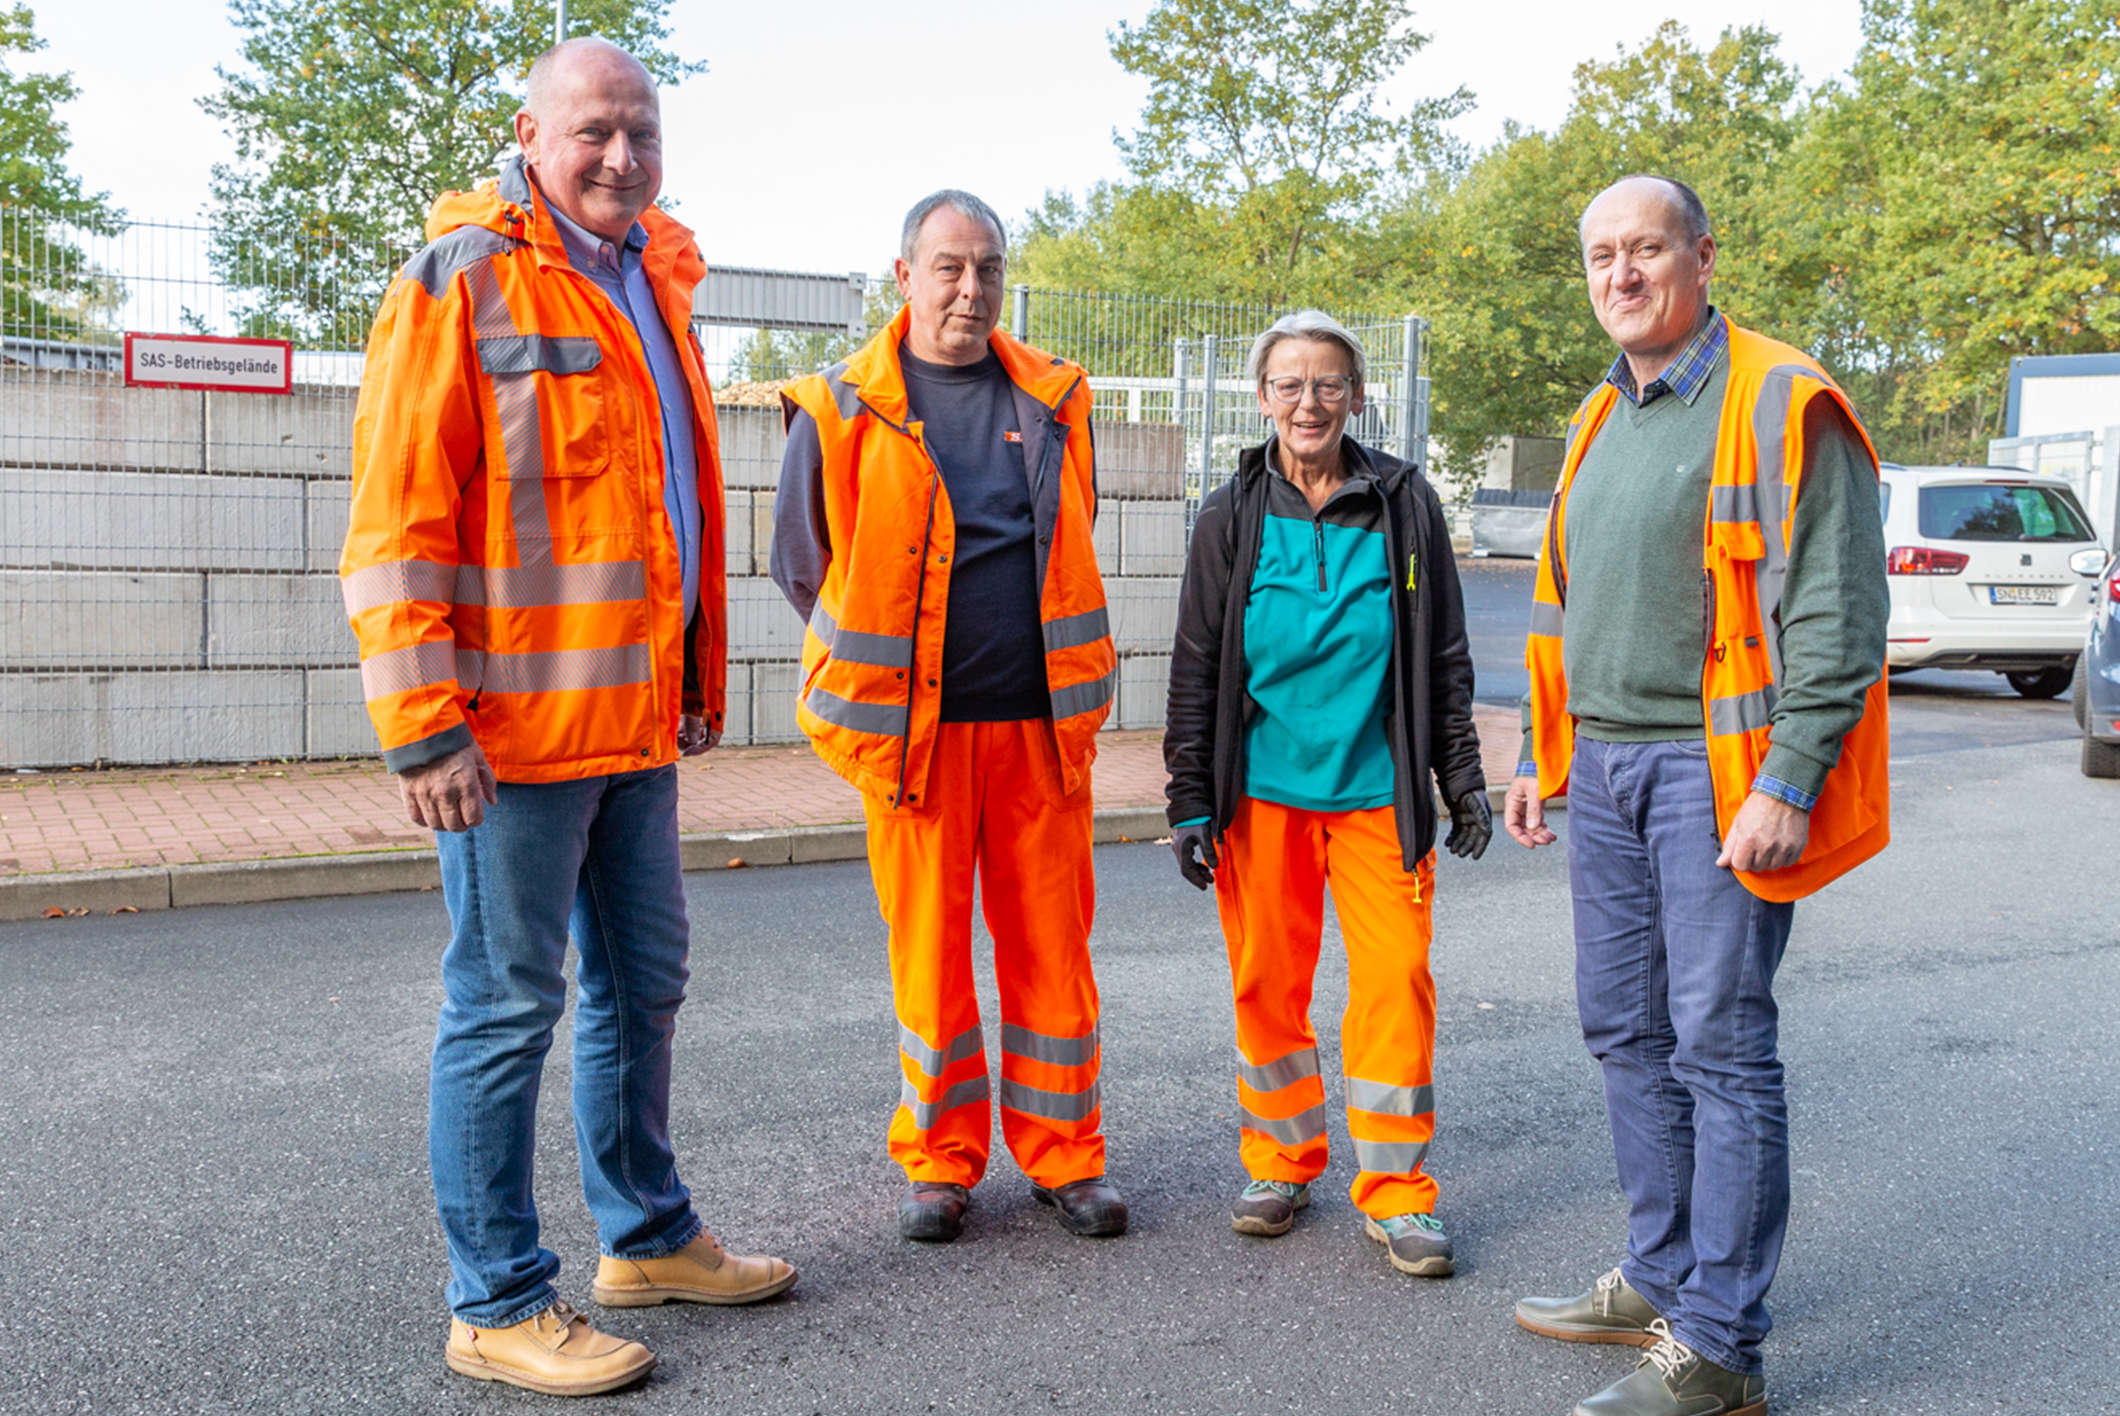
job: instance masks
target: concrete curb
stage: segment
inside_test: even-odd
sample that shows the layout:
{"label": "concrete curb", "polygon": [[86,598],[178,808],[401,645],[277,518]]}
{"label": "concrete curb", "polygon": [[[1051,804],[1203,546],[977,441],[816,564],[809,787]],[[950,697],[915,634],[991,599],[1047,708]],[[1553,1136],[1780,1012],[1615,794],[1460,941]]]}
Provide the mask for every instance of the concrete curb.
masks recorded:
{"label": "concrete curb", "polygon": [[[50,873],[0,877],[0,922],[39,918],[50,908],[97,914],[435,889],[440,883],[438,856],[432,849],[281,858],[175,866]],[[686,872],[866,859],[866,827],[861,821],[817,826],[687,834],[679,838],[681,866]],[[1152,841],[1168,834],[1161,808],[1121,807],[1095,812],[1095,842]]]}

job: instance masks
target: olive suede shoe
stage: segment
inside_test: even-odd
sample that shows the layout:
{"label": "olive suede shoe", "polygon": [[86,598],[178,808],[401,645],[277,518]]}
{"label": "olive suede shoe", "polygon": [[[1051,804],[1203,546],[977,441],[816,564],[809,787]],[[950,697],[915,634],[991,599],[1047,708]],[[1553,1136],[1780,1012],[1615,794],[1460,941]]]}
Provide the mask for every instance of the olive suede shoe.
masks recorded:
{"label": "olive suede shoe", "polygon": [[1118,1190],[1104,1177],[1098,1176],[1075,1181],[1058,1187],[1033,1186],[1034,1197],[1041,1203],[1054,1207],[1062,1227],[1072,1234],[1083,1237],[1114,1237],[1125,1233],[1130,1212]]}
{"label": "olive suede shoe", "polygon": [[1672,1337],[1666,1323],[1660,1317],[1651,1324],[1657,1340],[1632,1373],[1575,1406],[1573,1416],[1765,1416],[1767,1404],[1764,1376],[1731,1372],[1698,1355],[1688,1346]]}
{"label": "olive suede shoe", "polygon": [[591,1395],[614,1390],[647,1375],[657,1360],[644,1344],[601,1333],[564,1301],[559,1302],[526,1320],[504,1329],[475,1328],[454,1318],[445,1352],[447,1363],[456,1372],[476,1379],[502,1382],[546,1394],[562,1396]]}
{"label": "olive suede shoe", "polygon": [[1365,1230],[1367,1236],[1385,1246],[1392,1266],[1401,1272],[1421,1277],[1446,1278],[1454,1273],[1453,1250],[1443,1224],[1431,1213],[1407,1213],[1381,1219],[1366,1217]]}
{"label": "olive suede shoe", "polygon": [[1626,1282],[1618,1267],[1599,1278],[1591,1291],[1571,1298],[1524,1298],[1514,1308],[1517,1323],[1534,1334],[1569,1342],[1653,1346],[1659,1339],[1650,1326],[1662,1318],[1649,1302]]}
{"label": "olive suede shoe", "polygon": [[1232,1208],[1232,1227],[1237,1233],[1265,1237],[1275,1237],[1286,1233],[1293,1225],[1296,1211],[1306,1208],[1311,1203],[1307,1184],[1254,1179],[1243,1190]]}
{"label": "olive suede shoe", "polygon": [[783,1292],[795,1283],[798,1274],[778,1257],[728,1255],[710,1233],[704,1231],[682,1249],[654,1260],[601,1257],[592,1290],[596,1303],[608,1307],[654,1306],[671,1300],[722,1305],[740,1305],[760,1301]]}
{"label": "olive suede shoe", "polygon": [[953,1241],[962,1234],[970,1200],[970,1190],[962,1185],[944,1182],[916,1181],[910,1183],[899,1204],[898,1213],[899,1228],[902,1238],[919,1242],[944,1243]]}

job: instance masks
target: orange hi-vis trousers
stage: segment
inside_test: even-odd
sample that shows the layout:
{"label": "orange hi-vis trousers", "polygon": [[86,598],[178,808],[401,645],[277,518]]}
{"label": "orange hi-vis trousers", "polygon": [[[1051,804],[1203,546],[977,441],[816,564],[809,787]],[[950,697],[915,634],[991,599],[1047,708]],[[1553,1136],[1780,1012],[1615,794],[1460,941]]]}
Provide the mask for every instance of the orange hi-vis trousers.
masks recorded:
{"label": "orange hi-vis trousers", "polygon": [[977,1185],[985,1171],[990,1149],[990,1085],[971,954],[975,867],[986,921],[993,940],[1002,1020],[999,1098],[1004,1139],[1025,1175],[1048,1188],[1104,1174],[1099,1077],[1098,997],[1088,946],[1094,911],[1091,790],[1087,777],[1074,795],[1064,794],[1051,723],[1043,720],[941,724],[928,780],[928,800],[917,808],[893,808],[866,794],[869,860],[882,914],[889,927],[889,954],[900,1040],[902,1089],[889,1129],[889,1151],[911,1180]]}
{"label": "orange hi-vis trousers", "polygon": [[1350,1192],[1357,1209],[1374,1218],[1434,1210],[1438,1187],[1421,1168],[1434,1131],[1432,1079],[1436,1014],[1429,960],[1434,853],[1407,872],[1391,807],[1335,813],[1314,812],[1247,797],[1242,800],[1220,849],[1215,887],[1235,992],[1242,1163],[1253,1179],[1307,1184],[1324,1173],[1328,1156],[1324,1088],[1310,1006],[1321,947],[1324,890],[1329,881],[1348,956],[1350,986],[1340,1034],[1347,1120],[1360,1168]]}

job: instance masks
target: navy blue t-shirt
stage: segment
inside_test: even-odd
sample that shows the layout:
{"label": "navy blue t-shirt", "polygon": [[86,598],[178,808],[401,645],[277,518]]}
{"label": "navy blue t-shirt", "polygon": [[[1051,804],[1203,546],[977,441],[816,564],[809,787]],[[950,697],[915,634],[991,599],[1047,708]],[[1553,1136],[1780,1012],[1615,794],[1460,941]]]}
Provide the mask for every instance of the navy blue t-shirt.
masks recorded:
{"label": "navy blue t-shirt", "polygon": [[923,424],[922,439],[941,472],[956,527],[944,640],[940,714],[943,722],[1011,721],[1047,717],[1051,710],[1045,670],[1034,542],[1035,524],[1013,387],[995,354],[967,367],[941,365],[918,359],[900,346],[900,355],[912,417]]}

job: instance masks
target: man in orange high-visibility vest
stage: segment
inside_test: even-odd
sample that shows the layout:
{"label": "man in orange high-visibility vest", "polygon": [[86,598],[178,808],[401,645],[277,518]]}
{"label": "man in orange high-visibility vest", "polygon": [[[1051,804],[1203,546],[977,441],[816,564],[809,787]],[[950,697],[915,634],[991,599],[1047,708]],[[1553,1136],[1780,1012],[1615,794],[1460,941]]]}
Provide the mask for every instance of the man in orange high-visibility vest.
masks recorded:
{"label": "man in orange high-visibility vest", "polygon": [[1104,1173],[1097,994],[1087,945],[1094,907],[1090,766],[1116,683],[1116,660],[1092,535],[1096,497],[1089,389],[1081,368],[1028,347],[998,328],[1006,239],[993,210],[970,194],[946,189],[918,202],[905,221],[896,273],[905,304],[891,324],[849,359],[785,391],[788,440],[776,505],[770,573],[806,622],[798,721],[821,758],[864,793],[870,866],[888,933],[902,1079],[887,1144],[909,1180],[898,1209],[902,1236],[931,1243],[956,1239],[989,1156],[991,1086],[970,954],[974,871],[994,946],[1001,1015],[998,1099],[1004,1137],[1017,1162],[1069,1232],[1093,1237],[1123,1233],[1128,1209]]}
{"label": "man in orange high-visibility vest", "polygon": [[751,1302],[785,1290],[796,1276],[780,1259],[727,1255],[705,1230],[678,1175],[668,1127],[672,1040],[686,985],[689,938],[676,831],[676,758],[709,749],[720,736],[725,678],[723,506],[713,407],[688,317],[704,270],[690,232],[654,207],[662,170],[659,105],[652,79],[633,57],[599,39],[562,43],[535,62],[515,125],[522,152],[474,192],[443,194],[428,221],[429,241],[390,287],[371,336],[355,425],[351,516],[340,567],[369,709],[413,822],[435,829],[452,936],[440,962],[444,992],[430,1087],[430,1169],[452,1270],[447,1364],[462,1374],[564,1396],[601,1392],[639,1379],[656,1361],[645,1345],[598,1332],[554,1290],[560,1260],[541,1244],[532,1173],[539,1076],[567,995],[564,963],[571,930],[579,952],[572,1092],[584,1190],[603,1250],[592,1291],[602,1306]]}
{"label": "man in orange high-visibility vest", "polygon": [[1579,1009],[1586,1044],[1601,1064],[1619,1177],[1631,1205],[1625,1259],[1582,1295],[1520,1301],[1517,1322],[1542,1336],[1647,1347],[1638,1369],[1576,1407],[1579,1416],[1762,1416],[1766,1401],[1761,1345],[1790,1202],[1787,1121],[1772,983],[1792,926],[1793,903],[1875,854],[1889,837],[1884,658],[1888,609],[1876,455],[1844,394],[1808,355],[1732,323],[1707,300],[1717,251],[1705,209],[1689,187],[1664,177],[1632,176],[1611,186],[1586,209],[1580,228],[1592,306],[1621,352],[1574,419],[1540,564],[1527,649],[1526,738],[1504,825],[1527,848],[1554,842],[1541,800],[1567,794]]}

